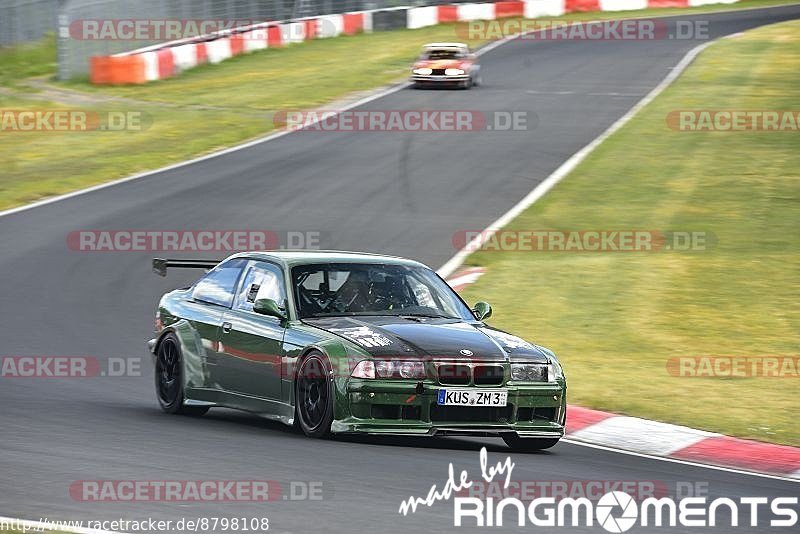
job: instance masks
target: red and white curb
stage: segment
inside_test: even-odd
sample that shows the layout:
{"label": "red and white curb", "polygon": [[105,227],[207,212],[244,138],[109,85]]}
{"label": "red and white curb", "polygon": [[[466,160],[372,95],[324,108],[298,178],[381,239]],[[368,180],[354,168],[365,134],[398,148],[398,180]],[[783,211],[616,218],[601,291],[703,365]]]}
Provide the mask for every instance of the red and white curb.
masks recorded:
{"label": "red and white curb", "polygon": [[[573,441],[646,455],[669,458],[697,463],[728,467],[800,479],[800,448],[772,444],[741,439],[687,427],[639,418],[626,416],[570,405],[567,411],[566,437]],[[446,280],[455,291],[460,291],[484,274],[485,268],[471,267],[459,271]]]}
{"label": "red and white curb", "polygon": [[480,267],[471,268],[465,269],[453,276],[447,279],[447,283],[451,286],[451,288],[457,292],[459,292],[471,284],[475,282],[485,273],[485,269]]}
{"label": "red and white curb", "polygon": [[709,464],[766,473],[800,479],[800,448],[740,439],[686,427],[620,415],[569,405],[567,413],[567,437],[572,440],[648,455],[658,456],[704,464]]}

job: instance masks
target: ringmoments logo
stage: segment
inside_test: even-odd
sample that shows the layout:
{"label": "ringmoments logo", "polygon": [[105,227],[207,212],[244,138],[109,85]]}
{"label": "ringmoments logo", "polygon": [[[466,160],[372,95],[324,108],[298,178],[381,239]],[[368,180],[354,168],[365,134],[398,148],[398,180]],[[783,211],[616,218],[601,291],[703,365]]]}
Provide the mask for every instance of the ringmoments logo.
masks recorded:
{"label": "ringmoments logo", "polygon": [[527,502],[514,495],[502,498],[462,496],[474,484],[491,484],[501,480],[506,490],[512,483],[511,476],[515,465],[510,456],[503,461],[490,465],[486,448],[480,450],[480,480],[463,469],[457,475],[451,462],[448,468],[448,478],[442,486],[432,485],[425,497],[410,497],[401,503],[398,512],[403,515],[418,512],[421,507],[431,507],[439,502],[453,500],[454,527],[494,527],[507,526],[558,527],[569,526],[590,527],[598,525],[608,532],[616,534],[626,532],[636,526],[677,527],[745,527],[749,526],[794,527],[798,524],[798,497],[784,497],[770,498],[754,496],[711,498],[707,496],[671,497],[652,496],[638,500],[625,491],[613,490],[606,492],[595,501],[585,497],[566,497],[558,499],[552,496],[537,497]]}

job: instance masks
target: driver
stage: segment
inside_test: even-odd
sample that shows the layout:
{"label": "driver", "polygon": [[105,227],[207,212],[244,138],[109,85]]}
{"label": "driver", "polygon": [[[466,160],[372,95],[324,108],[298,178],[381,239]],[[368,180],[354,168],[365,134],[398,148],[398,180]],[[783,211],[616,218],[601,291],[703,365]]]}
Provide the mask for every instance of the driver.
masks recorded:
{"label": "driver", "polygon": [[370,295],[372,299],[372,309],[378,311],[393,310],[405,308],[414,304],[409,297],[402,275],[397,276],[387,275],[380,281],[373,281],[370,285]]}
{"label": "driver", "polygon": [[334,309],[340,312],[358,312],[369,311],[370,303],[368,298],[369,292],[368,276],[365,272],[353,270],[349,275],[347,279],[337,291],[336,296],[331,305]]}

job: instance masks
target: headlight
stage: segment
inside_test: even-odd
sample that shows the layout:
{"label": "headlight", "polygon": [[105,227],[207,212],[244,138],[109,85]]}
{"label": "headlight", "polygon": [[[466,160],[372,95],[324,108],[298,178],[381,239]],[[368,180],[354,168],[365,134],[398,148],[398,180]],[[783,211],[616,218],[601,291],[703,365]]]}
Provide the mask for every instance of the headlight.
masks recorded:
{"label": "headlight", "polygon": [[374,379],[376,375],[375,372],[375,365],[373,361],[369,360],[365,360],[358,363],[352,372],[350,377],[359,378],[370,379]]}
{"label": "headlight", "polygon": [[433,73],[432,69],[428,68],[417,68],[413,70],[414,75],[415,74],[422,75],[429,75]]}
{"label": "headlight", "polygon": [[465,72],[463,69],[455,68],[449,68],[445,70],[445,75],[450,76],[457,76],[465,74]]}
{"label": "headlight", "polygon": [[553,376],[553,371],[550,371],[551,365],[533,364],[517,364],[511,363],[511,372],[512,380],[516,381],[533,382],[547,382],[551,380],[551,376]]}
{"label": "headlight", "polygon": [[420,361],[406,360],[397,361],[391,360],[366,360],[360,362],[356,367],[351,374],[352,377],[357,378],[373,379],[377,378],[384,379],[424,379],[426,375],[424,363]]}

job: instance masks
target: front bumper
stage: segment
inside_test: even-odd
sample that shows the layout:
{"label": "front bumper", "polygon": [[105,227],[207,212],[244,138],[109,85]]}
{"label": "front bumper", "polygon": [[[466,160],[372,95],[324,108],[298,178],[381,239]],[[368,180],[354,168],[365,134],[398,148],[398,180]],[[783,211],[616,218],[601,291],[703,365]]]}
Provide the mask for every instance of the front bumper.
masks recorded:
{"label": "front bumper", "polygon": [[463,75],[454,76],[438,75],[412,75],[411,80],[416,83],[429,83],[433,84],[440,83],[446,84],[447,83],[463,83],[469,81],[471,77],[468,73]]}
{"label": "front bumper", "polygon": [[500,436],[512,433],[520,437],[541,438],[563,438],[566,412],[566,385],[562,382],[542,384],[518,384],[510,383],[496,388],[508,391],[508,402],[506,407],[441,406],[437,404],[438,389],[451,387],[428,382],[350,379],[346,386],[346,393],[349,415],[333,422],[332,431],[339,433],[357,433],[425,436],[446,435]]}

